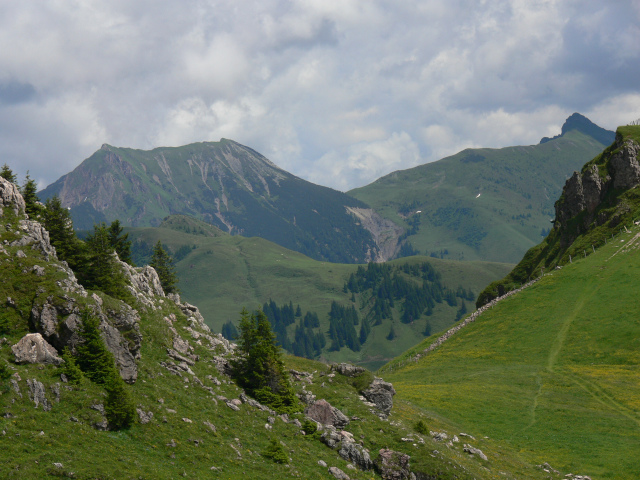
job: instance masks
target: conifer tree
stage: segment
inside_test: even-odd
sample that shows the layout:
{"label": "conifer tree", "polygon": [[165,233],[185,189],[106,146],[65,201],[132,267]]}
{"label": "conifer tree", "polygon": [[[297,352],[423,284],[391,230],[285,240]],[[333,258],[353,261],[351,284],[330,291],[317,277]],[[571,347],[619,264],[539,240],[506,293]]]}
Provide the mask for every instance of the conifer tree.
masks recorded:
{"label": "conifer tree", "polygon": [[132,400],[127,386],[120,376],[116,374],[110,377],[105,386],[107,396],[104,406],[107,419],[110,428],[116,430],[127,429],[134,423],[135,417],[135,407]]}
{"label": "conifer tree", "polygon": [[164,249],[160,240],[154,246],[152,258],[150,264],[156,271],[159,277],[163,290],[167,293],[178,293],[178,289],[177,286],[178,280],[172,258]]}
{"label": "conifer tree", "polygon": [[232,362],[233,375],[238,384],[259,401],[270,406],[280,413],[292,413],[300,410],[300,406],[286,375],[279,348],[275,341],[275,337],[271,330],[269,321],[262,311],[250,315],[247,310],[243,308],[239,327],[240,333],[238,344],[240,357]]}
{"label": "conifer tree", "polygon": [[68,347],[64,347],[60,357],[65,361],[60,368],[60,373],[65,375],[69,383],[79,383],[83,375],[81,370],[76,361],[74,356],[71,353]]}
{"label": "conifer tree", "polygon": [[100,290],[112,296],[119,298],[126,297],[127,293],[125,288],[126,282],[124,275],[121,268],[113,254],[114,249],[111,243],[110,231],[104,222],[98,225],[94,225],[94,231],[87,236],[86,242],[89,254],[88,263],[86,270],[85,287]]}
{"label": "conifer tree", "polygon": [[133,265],[131,248],[132,250],[132,243],[129,239],[129,233],[122,235],[123,228],[120,224],[119,220],[115,219],[111,224],[108,230],[109,240],[112,247],[116,252],[121,260],[131,265]]}
{"label": "conifer tree", "polygon": [[2,177],[6,180],[12,183],[16,184],[17,182],[17,177],[13,172],[9,166],[5,163],[1,168],[0,173],[0,177]]}
{"label": "conifer tree", "polygon": [[115,375],[119,375],[116,369],[113,355],[106,347],[100,333],[99,324],[99,319],[91,315],[85,311],[82,316],[82,321],[81,336],[84,341],[77,346],[78,358],[78,363],[81,369],[84,373],[91,381],[100,385],[104,385]]}
{"label": "conifer tree", "polygon": [[83,242],[78,239],[74,231],[71,217],[68,209],[62,207],[59,197],[55,196],[47,199],[43,213],[43,222],[45,227],[49,233],[51,244],[55,247],[58,258],[67,262],[72,269],[77,274],[82,271],[86,260],[85,251]]}
{"label": "conifer tree", "polygon": [[20,190],[25,202],[25,210],[31,219],[35,219],[41,214],[43,210],[36,193],[37,191],[37,184],[30,176],[28,171],[24,183]]}

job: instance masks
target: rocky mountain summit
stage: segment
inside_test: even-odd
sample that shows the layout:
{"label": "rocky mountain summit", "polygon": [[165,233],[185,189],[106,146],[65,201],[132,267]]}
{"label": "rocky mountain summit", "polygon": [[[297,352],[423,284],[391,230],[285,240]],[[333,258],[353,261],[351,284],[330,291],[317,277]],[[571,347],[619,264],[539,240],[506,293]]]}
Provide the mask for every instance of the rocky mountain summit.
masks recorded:
{"label": "rocky mountain summit", "polygon": [[377,241],[371,233],[379,230],[375,224],[369,229],[370,222],[363,222],[350,209],[368,209],[366,204],[341,192],[305,181],[280,168],[261,154],[232,140],[223,139],[219,142],[202,142],[174,148],[164,147],[146,151],[104,145],[75,169],[38,194],[44,200],[57,194],[64,207],[70,209],[76,228],[89,230],[95,222],[119,220],[125,226],[157,226],[168,216],[174,214],[188,215],[213,225],[230,234],[248,236],[258,236],[316,259],[345,263],[359,263],[375,260],[388,260],[396,251],[396,244],[385,237]]}

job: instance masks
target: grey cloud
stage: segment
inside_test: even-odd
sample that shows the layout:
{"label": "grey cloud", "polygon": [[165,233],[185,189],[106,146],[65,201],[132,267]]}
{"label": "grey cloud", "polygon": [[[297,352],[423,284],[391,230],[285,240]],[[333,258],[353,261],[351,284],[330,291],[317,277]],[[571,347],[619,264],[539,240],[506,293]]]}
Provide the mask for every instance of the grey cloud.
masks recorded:
{"label": "grey cloud", "polygon": [[123,0],[67,5],[28,0],[0,3],[0,44],[13,46],[0,52],[0,71],[12,73],[0,85],[0,161],[15,162],[22,175],[28,168],[48,183],[70,170],[104,143],[141,148],[232,138],[257,150],[293,173],[342,189],[353,188],[390,169],[406,168],[470,146],[499,146],[536,142],[543,136],[554,136],[568,114],[594,112],[594,122],[607,121],[601,126],[612,129],[640,103],[638,87],[640,10],[630,2],[555,0],[545,2],[448,0],[389,2],[381,0],[281,0],[128,2]]}
{"label": "grey cloud", "polygon": [[25,83],[14,80],[8,80],[4,81],[0,81],[0,104],[9,105],[15,105],[33,100],[36,96],[36,91],[33,85],[29,83]]}

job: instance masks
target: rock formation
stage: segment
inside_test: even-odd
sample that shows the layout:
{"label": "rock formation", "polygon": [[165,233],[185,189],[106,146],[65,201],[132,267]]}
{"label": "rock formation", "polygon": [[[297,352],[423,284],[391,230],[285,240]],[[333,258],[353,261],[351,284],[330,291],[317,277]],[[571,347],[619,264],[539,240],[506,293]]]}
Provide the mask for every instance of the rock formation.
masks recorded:
{"label": "rock formation", "polygon": [[396,392],[391,383],[386,382],[377,376],[367,389],[362,392],[362,395],[370,402],[374,403],[384,416],[388,416],[393,406],[393,397],[396,393]]}
{"label": "rock formation", "polygon": [[34,363],[59,365],[64,362],[58,355],[57,351],[44,339],[40,333],[26,334],[18,343],[12,346],[12,351],[15,357],[16,363]]}
{"label": "rock formation", "polygon": [[338,409],[330,405],[330,403],[323,399],[321,399],[308,406],[305,410],[306,415],[313,420],[324,425],[330,425],[339,428],[343,428],[349,423],[349,419]]}

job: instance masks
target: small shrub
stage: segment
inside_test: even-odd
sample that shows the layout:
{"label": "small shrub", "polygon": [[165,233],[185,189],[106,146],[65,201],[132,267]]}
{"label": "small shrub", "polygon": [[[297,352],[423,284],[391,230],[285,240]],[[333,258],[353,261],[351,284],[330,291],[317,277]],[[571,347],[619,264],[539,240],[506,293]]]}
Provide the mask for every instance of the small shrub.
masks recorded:
{"label": "small shrub", "polygon": [[307,435],[313,435],[317,430],[317,423],[313,421],[309,420],[305,420],[302,425],[302,429],[305,433]]}
{"label": "small shrub", "polygon": [[421,434],[425,435],[429,434],[429,430],[427,425],[426,424],[423,420],[419,420],[415,425],[414,427],[417,432]]}
{"label": "small shrub", "polygon": [[266,449],[262,452],[262,456],[270,459],[276,463],[284,464],[288,463],[289,459],[283,447],[280,442],[276,439],[272,439]]}
{"label": "small shrub", "polygon": [[65,347],[62,352],[61,357],[64,361],[59,370],[59,373],[65,375],[69,383],[77,384],[82,379],[83,375],[82,371],[76,362],[74,357],[69,350],[68,347]]}

